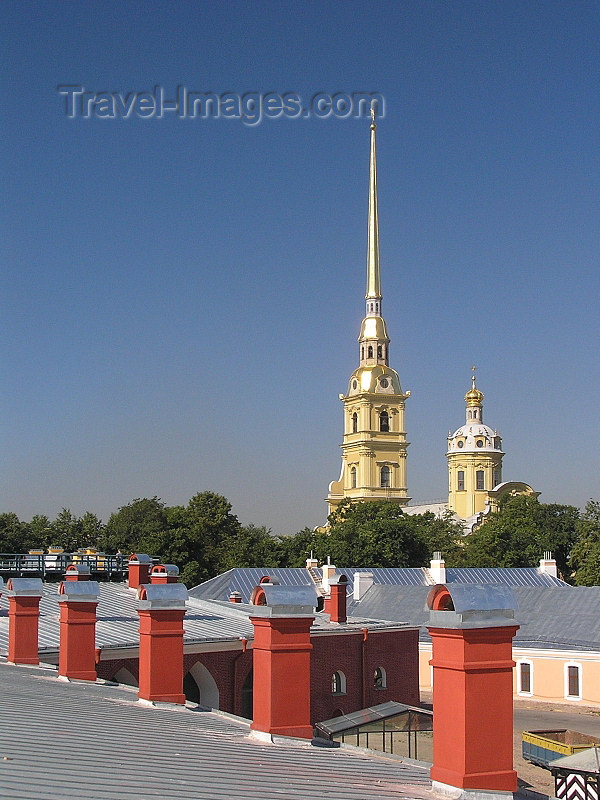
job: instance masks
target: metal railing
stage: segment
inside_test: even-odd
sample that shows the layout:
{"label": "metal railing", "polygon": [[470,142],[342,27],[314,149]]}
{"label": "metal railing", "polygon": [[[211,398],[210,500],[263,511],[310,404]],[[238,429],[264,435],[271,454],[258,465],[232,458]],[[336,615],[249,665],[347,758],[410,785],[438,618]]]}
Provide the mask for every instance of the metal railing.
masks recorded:
{"label": "metal railing", "polygon": [[124,576],[128,569],[127,556],[96,554],[91,555],[75,552],[77,553],[47,554],[8,554],[0,553],[0,577],[40,577],[44,579],[54,577],[62,577],[67,567],[72,564],[89,566],[90,574],[111,579],[117,579]]}

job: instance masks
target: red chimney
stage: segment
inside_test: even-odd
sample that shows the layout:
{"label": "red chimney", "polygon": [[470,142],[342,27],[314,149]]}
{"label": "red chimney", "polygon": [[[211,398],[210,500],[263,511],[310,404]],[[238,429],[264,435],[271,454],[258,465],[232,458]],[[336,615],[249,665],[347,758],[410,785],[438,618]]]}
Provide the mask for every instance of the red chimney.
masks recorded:
{"label": "red chimney", "polygon": [[347,591],[348,579],[346,575],[335,575],[329,578],[330,595],[325,599],[324,608],[324,612],[330,614],[330,621],[334,623],[347,623],[347,614],[346,610],[347,604]]}
{"label": "red chimney", "polygon": [[313,734],[310,715],[310,655],[312,647],[310,640],[310,628],[314,620],[314,612],[317,600],[315,590],[310,586],[292,587],[262,583],[261,590],[264,594],[265,603],[257,606],[250,620],[254,626],[253,661],[253,700],[254,718],[250,728],[254,731],[274,735],[290,736],[311,739]]}
{"label": "red chimney", "polygon": [[96,625],[96,609],[98,604],[99,590],[99,582],[86,580],[77,581],[72,579],[63,581],[59,586],[60,628],[60,637],[58,675],[71,679],[95,681],[97,677],[96,667],[95,629]]}
{"label": "red chimney", "polygon": [[78,581],[86,581],[90,579],[90,570],[89,565],[77,564],[71,564],[66,567],[65,574],[65,581],[73,582]]}
{"label": "red chimney", "polygon": [[152,567],[150,574],[150,584],[160,584],[177,583],[179,576],[179,570],[176,565],[168,564],[160,564]]}
{"label": "red chimney", "polygon": [[[517,792],[517,775],[513,768],[513,682],[512,639],[518,627],[514,621],[515,599],[509,587],[453,584],[449,586],[439,585],[432,588],[427,600],[430,611],[428,630],[432,639],[433,695],[433,765],[430,770],[433,788],[448,794],[448,788],[500,792]],[[493,726],[493,746],[490,746],[490,725]]]}
{"label": "red chimney", "polygon": [[150,556],[146,554],[140,554],[132,553],[129,558],[128,565],[128,584],[130,589],[136,589],[141,585],[149,583],[150,570],[152,566],[152,560]]}
{"label": "red chimney", "polygon": [[187,590],[184,584],[177,583],[162,585],[143,585],[138,588],[138,612],[140,625],[139,666],[139,699],[151,702],[165,702],[185,704],[186,699],[183,690],[183,639],[184,635],[183,620],[186,610]]}
{"label": "red chimney", "polygon": [[229,596],[229,602],[232,603],[242,603],[242,597],[241,593],[236,591],[232,591]]}
{"label": "red chimney", "polygon": [[10,578],[7,583],[7,594],[9,601],[9,639],[7,659],[10,663],[39,665],[38,644],[39,616],[39,606],[43,591],[42,579],[37,578]]}

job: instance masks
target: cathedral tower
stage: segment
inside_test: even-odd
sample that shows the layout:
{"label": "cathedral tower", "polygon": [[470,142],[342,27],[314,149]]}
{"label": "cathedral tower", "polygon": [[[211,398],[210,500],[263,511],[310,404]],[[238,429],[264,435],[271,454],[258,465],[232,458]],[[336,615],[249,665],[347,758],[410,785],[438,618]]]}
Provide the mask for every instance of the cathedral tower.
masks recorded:
{"label": "cathedral tower", "polygon": [[344,408],[344,435],[342,445],[342,466],[340,480],[331,482],[327,499],[330,514],[345,497],[355,501],[376,500],[391,500],[405,506],[409,501],[406,478],[406,464],[407,446],[404,418],[405,401],[411,392],[403,392],[397,372],[389,366],[389,339],[385,321],[382,315],[377,198],[376,129],[373,109],[371,113],[366,296],[366,314],[361,326],[359,338],[359,366],[351,375],[346,395],[340,395]]}
{"label": "cathedral tower", "polygon": [[504,454],[502,450],[502,441],[498,432],[483,424],[483,393],[476,388],[475,367],[473,367],[472,386],[465,396],[466,408],[466,421],[464,425],[448,436],[448,447],[447,454],[449,474],[449,509],[455,512],[460,518],[466,519],[483,511],[490,498],[490,492],[502,483],[502,461]]}

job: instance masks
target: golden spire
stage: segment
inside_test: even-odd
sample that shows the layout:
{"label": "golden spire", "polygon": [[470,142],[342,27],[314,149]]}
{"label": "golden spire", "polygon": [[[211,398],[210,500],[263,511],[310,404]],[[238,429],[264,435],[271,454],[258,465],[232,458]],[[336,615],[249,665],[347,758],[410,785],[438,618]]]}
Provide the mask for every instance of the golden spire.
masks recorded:
{"label": "golden spire", "polygon": [[369,187],[368,220],[367,265],[367,277],[366,298],[381,298],[380,268],[379,257],[379,239],[377,193],[376,133],[375,110],[371,105],[370,146],[370,168]]}

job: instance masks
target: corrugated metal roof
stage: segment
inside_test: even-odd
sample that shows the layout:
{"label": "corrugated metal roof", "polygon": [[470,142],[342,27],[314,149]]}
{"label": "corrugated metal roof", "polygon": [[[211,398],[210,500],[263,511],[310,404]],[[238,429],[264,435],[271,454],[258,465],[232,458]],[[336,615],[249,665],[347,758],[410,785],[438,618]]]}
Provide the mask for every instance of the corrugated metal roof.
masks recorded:
{"label": "corrugated metal roof", "polygon": [[[200,643],[234,641],[244,638],[254,640],[254,628],[248,617],[256,607],[217,600],[205,600],[189,597],[184,621],[184,643],[189,646]],[[137,613],[136,591],[129,590],[126,584],[100,583],[100,594],[97,612],[96,635],[96,646],[100,648],[130,647],[137,648],[139,644],[139,619]],[[40,603],[39,642],[40,651],[55,652],[59,644],[59,622],[58,583],[43,584],[43,595]],[[373,631],[404,623],[391,623],[367,617],[360,613],[343,624],[330,624],[328,615],[317,614],[312,628],[316,633],[328,631],[338,633],[366,627]],[[5,612],[0,618],[0,653],[6,654],[8,647],[8,617]],[[8,597],[1,597],[0,607],[8,607]]]}
{"label": "corrugated metal roof", "polygon": [[314,585],[308,571],[304,568],[234,568],[191,589],[190,596],[200,599],[228,600],[232,591],[237,591],[241,593],[243,602],[248,603],[253,590],[260,582],[261,578],[267,576],[278,579],[281,584],[292,586]]}
{"label": "corrugated metal roof", "polygon": [[83,800],[147,800],[167,797],[176,800],[262,800],[283,797],[322,800],[325,790],[328,800],[395,800],[432,797],[427,768],[344,749],[267,744],[248,738],[248,726],[217,714],[184,709],[145,708],[136,703],[136,693],[124,688],[97,684],[59,682],[47,671],[0,664],[0,753],[0,795],[15,800]]}
{"label": "corrugated metal roof", "polygon": [[[314,585],[309,573],[305,568],[234,568],[191,589],[190,596],[204,599],[227,600],[232,591],[241,592],[244,602],[249,602],[251,592],[265,575],[278,578],[283,585]],[[563,581],[546,574],[540,574],[536,568],[446,568],[447,582],[482,584],[497,584],[513,586],[552,586],[563,587],[568,586]],[[374,584],[401,586],[426,586],[432,583],[427,570],[422,568],[364,567],[337,567],[336,571],[348,576],[350,590],[356,572],[372,572]]]}
{"label": "corrugated metal roof", "polygon": [[538,572],[537,568],[446,568],[446,582],[488,584],[499,584],[513,586],[543,586],[568,587],[566,583],[545,573]]}
{"label": "corrugated metal roof", "polygon": [[[129,646],[137,647],[139,643],[139,623],[136,594],[123,583],[101,583],[96,626],[96,646],[100,648]],[[217,603],[204,603],[193,599],[188,601],[186,615],[184,620],[185,642],[228,640],[253,637],[253,627],[247,616],[236,611],[229,602],[225,607]],[[59,641],[59,626],[58,583],[48,583],[43,585],[43,595],[40,603],[39,644],[40,651],[57,649]],[[0,652],[6,653],[8,644],[8,616],[0,614]],[[8,607],[8,598],[1,597],[0,606]]]}
{"label": "corrugated metal roof", "polygon": [[[600,651],[600,587],[573,587],[564,586],[512,586],[518,605],[516,621],[520,626],[514,641],[515,646],[575,650]],[[402,620],[412,625],[426,625],[430,614],[425,607],[429,588],[373,585],[360,602],[350,601],[348,608],[348,614],[361,614],[381,619]],[[421,640],[429,640],[426,630],[421,628]]]}

